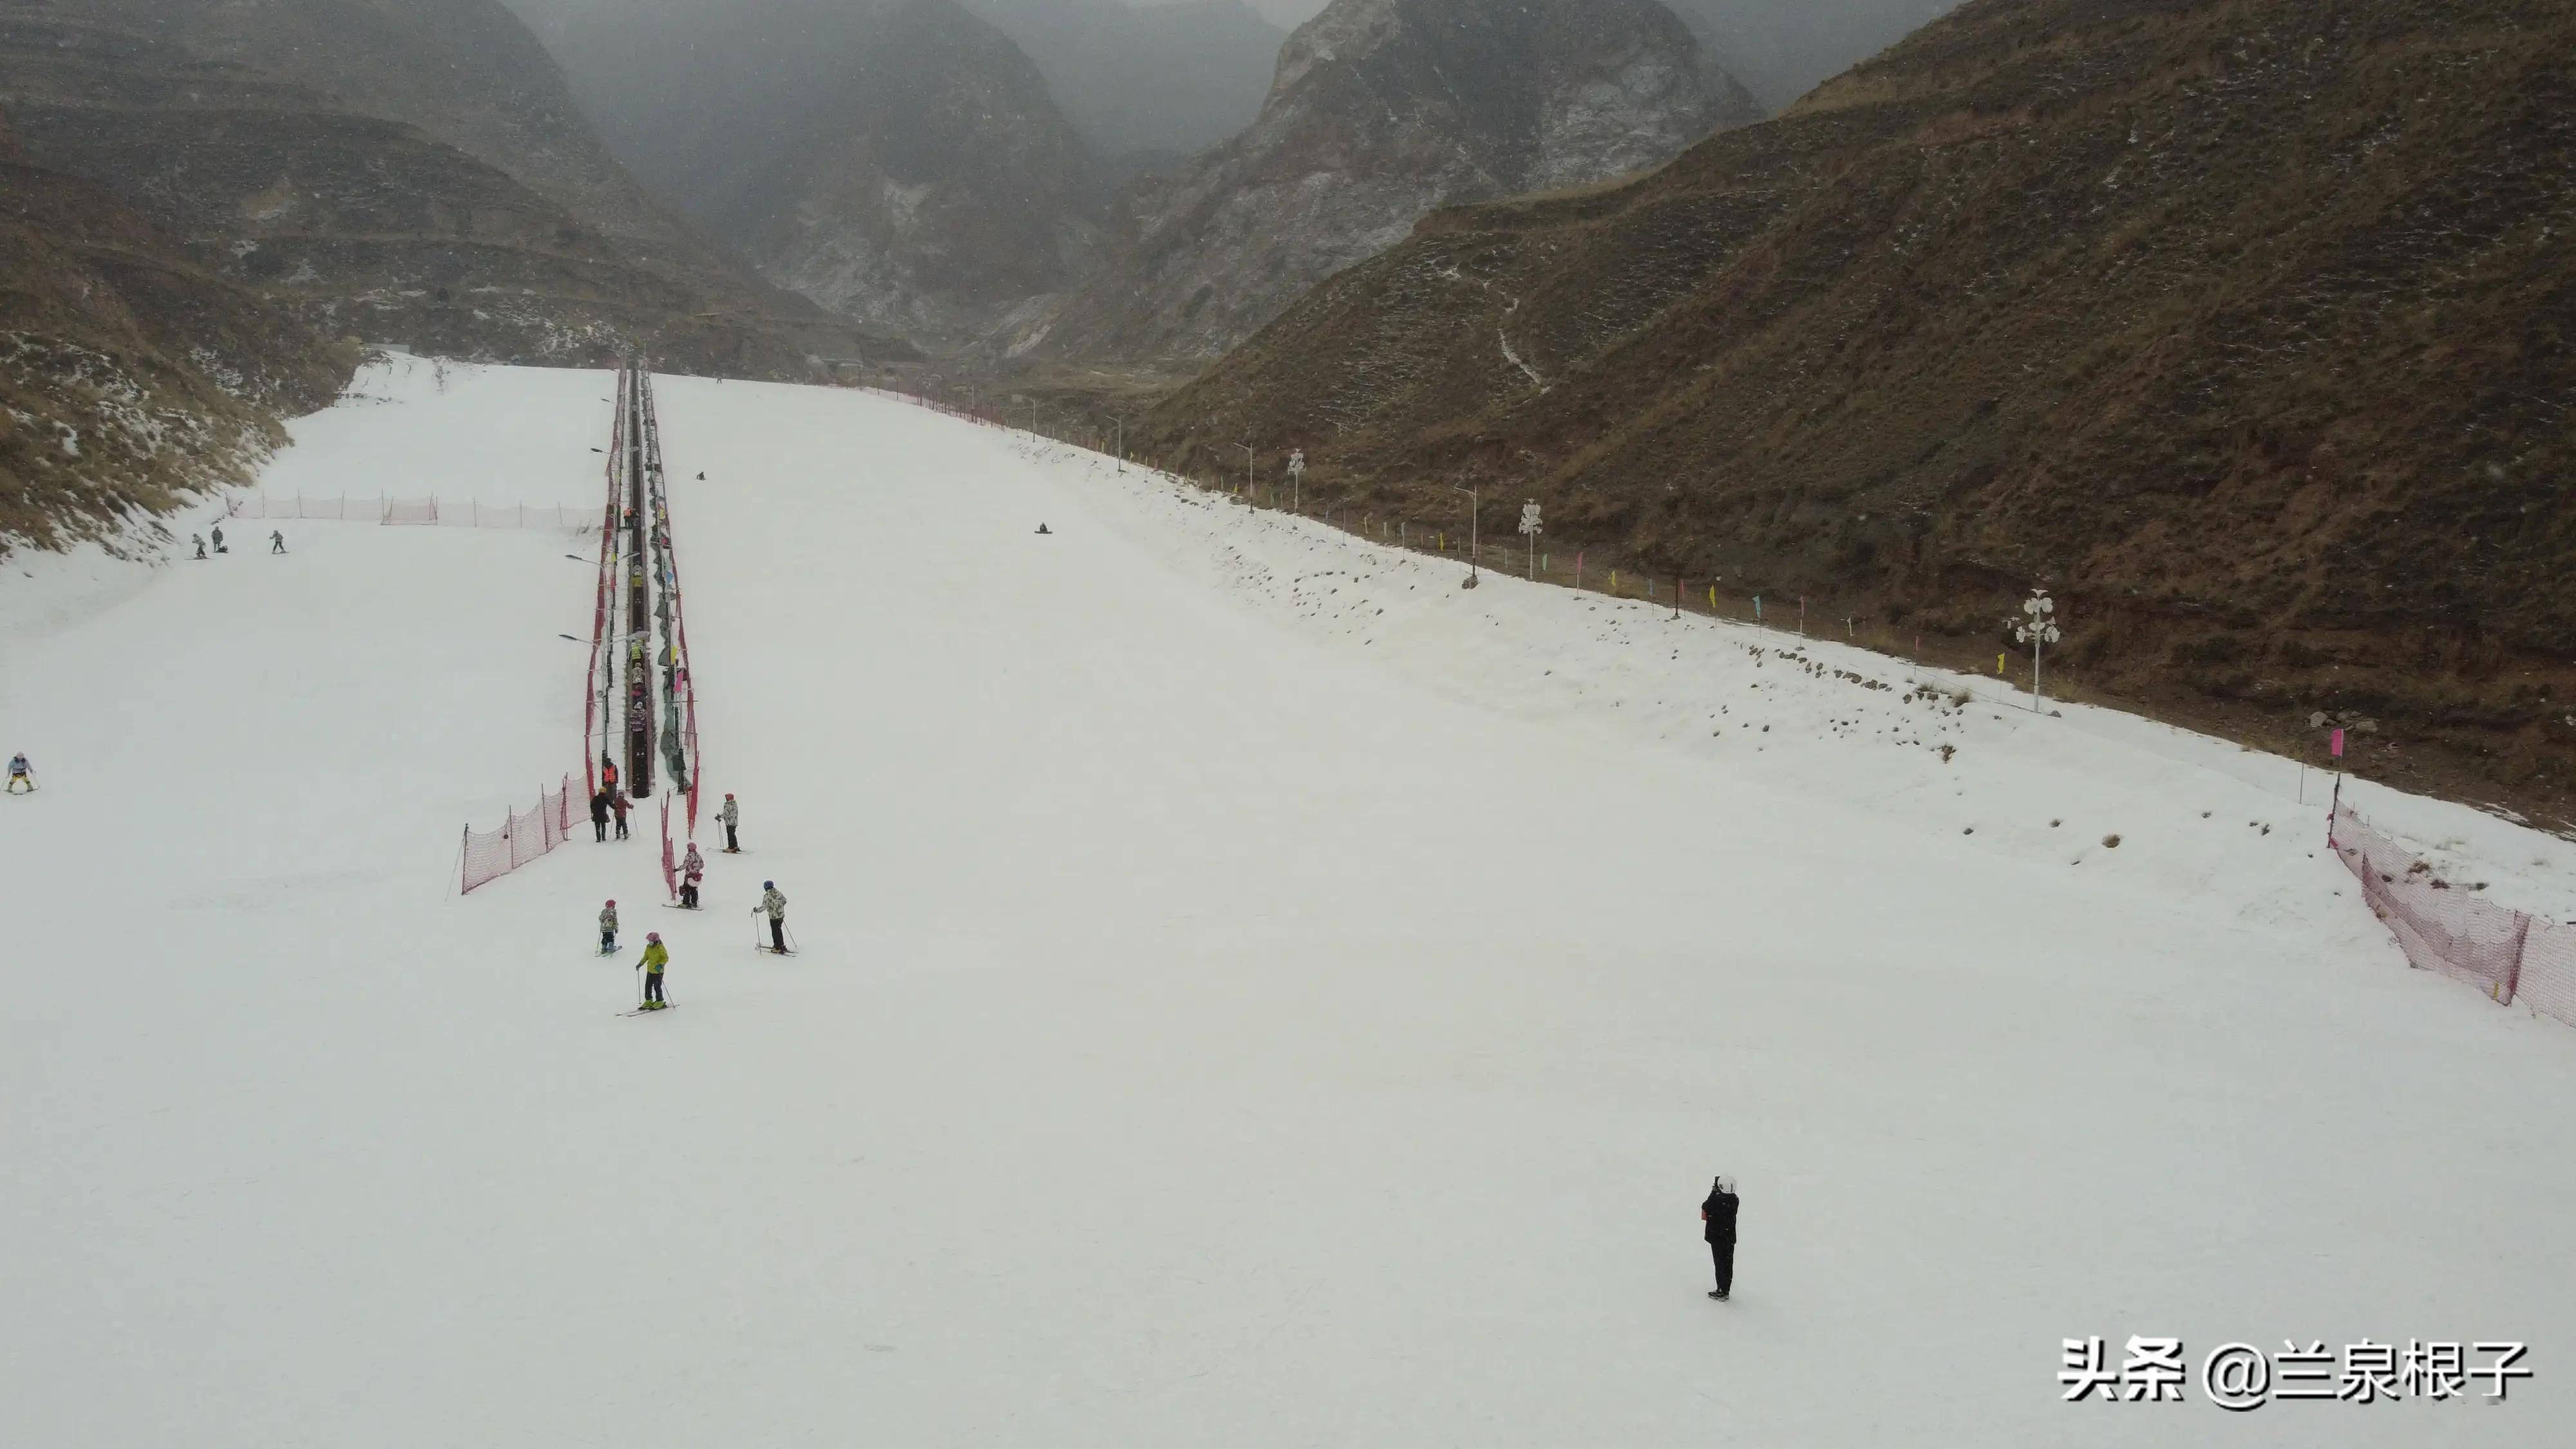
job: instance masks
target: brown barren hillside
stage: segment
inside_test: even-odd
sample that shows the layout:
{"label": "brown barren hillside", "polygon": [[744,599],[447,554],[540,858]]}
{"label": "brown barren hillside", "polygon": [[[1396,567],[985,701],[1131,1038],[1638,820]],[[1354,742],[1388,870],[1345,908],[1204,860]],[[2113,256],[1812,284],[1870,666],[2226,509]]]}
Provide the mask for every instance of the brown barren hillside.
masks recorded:
{"label": "brown barren hillside", "polygon": [[2576,9],[2560,0],[1976,0],[1765,123],[1719,134],[1656,175],[1611,191],[1443,211],[1392,252],[1333,279],[1157,411],[1143,446],[1214,473],[1246,430],[1266,452],[1309,451],[1308,496],[1456,525],[1447,483],[1483,479],[1503,530],[1524,496],[1545,504],[1552,544],[1749,593],[1815,593],[1883,627],[1993,651],[2002,619],[2029,585],[2054,589],[2072,631],[2063,656],[2078,682],[2168,715],[2295,747],[2318,712],[2368,724],[2362,768],[2565,820],[2576,778],[2576,508],[2568,498],[2576,361]]}
{"label": "brown barren hillside", "polygon": [[22,543],[58,547],[83,538],[122,539],[139,511],[164,512],[195,490],[248,480],[251,468],[285,437],[277,421],[328,403],[356,362],[356,349],[330,345],[246,287],[215,276],[187,256],[181,244],[94,184],[29,164],[0,113],[0,556]]}
{"label": "brown barren hillside", "polygon": [[[541,363],[583,363],[642,347],[677,369],[807,378],[810,356],[875,350],[859,332],[690,241],[674,223],[649,213],[575,117],[549,110],[543,86],[519,96],[508,83],[516,70],[562,85],[533,38],[487,0],[447,0],[458,16],[501,21],[461,33],[494,42],[477,83],[455,82],[447,139],[405,118],[430,111],[441,73],[470,69],[456,51],[422,40],[438,28],[385,20],[399,8],[376,0],[298,0],[258,6],[104,0],[0,0],[0,103],[12,111],[21,146],[38,165],[97,182],[179,237],[200,264],[294,309],[320,331],[456,355]],[[538,186],[458,142],[512,155]],[[346,94],[307,85],[306,74],[338,74]],[[605,223],[570,209],[557,195],[595,204]],[[407,73],[404,86],[369,78]]]}

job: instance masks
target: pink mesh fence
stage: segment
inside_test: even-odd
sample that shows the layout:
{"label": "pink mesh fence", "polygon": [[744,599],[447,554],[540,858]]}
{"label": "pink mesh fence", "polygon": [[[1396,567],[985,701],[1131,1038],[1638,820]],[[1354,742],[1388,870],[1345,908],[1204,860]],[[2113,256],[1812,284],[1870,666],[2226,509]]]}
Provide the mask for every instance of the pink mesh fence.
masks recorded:
{"label": "pink mesh fence", "polygon": [[539,858],[564,843],[572,829],[570,779],[567,775],[559,789],[542,792],[538,803],[528,811],[513,812],[502,829],[491,832],[464,831],[460,866],[461,894],[468,893]]}
{"label": "pink mesh fence", "polygon": [[2500,1004],[2520,1004],[2565,1023],[2576,1026],[2576,928],[2513,910],[2451,885],[2430,865],[2377,830],[2347,806],[2335,814],[2332,844],[2361,885],[2366,902],[2393,934],[2412,965],[2466,982]]}

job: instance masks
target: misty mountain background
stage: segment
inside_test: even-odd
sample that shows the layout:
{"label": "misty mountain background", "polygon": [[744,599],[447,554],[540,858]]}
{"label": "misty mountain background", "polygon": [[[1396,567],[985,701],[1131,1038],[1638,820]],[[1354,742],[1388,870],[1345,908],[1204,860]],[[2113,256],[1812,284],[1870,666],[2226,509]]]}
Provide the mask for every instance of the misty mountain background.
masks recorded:
{"label": "misty mountain background", "polygon": [[[680,202],[743,144],[763,151],[800,140],[768,135],[791,130],[836,80],[850,79],[855,57],[871,49],[868,32],[901,6],[888,0],[506,0],[556,53],[593,120],[632,167]],[[1108,181],[1218,145],[1250,124],[1260,109],[1288,32],[1240,0],[1193,0],[1139,7],[1116,0],[962,0],[963,8],[996,26],[1030,57],[1066,118],[1102,162]],[[693,155],[692,136],[714,153]]]}
{"label": "misty mountain background", "polygon": [[[1354,215],[1299,243],[1336,267],[1375,253],[1430,208],[1510,181],[1434,183],[1409,144],[1457,157],[1479,152],[1484,141],[1379,135],[1392,117],[1436,114],[1451,88],[1502,95],[1519,72],[1479,73],[1478,52],[1452,43],[1530,8],[1513,0],[1469,0],[1413,13],[1414,40],[1448,55],[1443,64],[1365,82],[1391,91],[1346,96],[1333,116],[1264,109],[1288,103],[1278,78],[1290,40],[1380,9],[1313,0],[934,0],[506,0],[561,63],[581,109],[617,158],[655,195],[751,260],[764,275],[838,313],[947,353],[979,337],[1045,337],[1047,301],[1089,284],[1141,299],[1139,277],[1206,273],[1193,296],[1261,299],[1244,313],[1218,307],[1187,352],[1223,345],[1333,267],[1284,266],[1255,240],[1197,236],[1232,172],[1207,160],[1261,131],[1309,185],[1271,199],[1290,213],[1317,176],[1337,177],[1327,191],[1380,182],[1411,199],[1362,225]],[[1947,0],[1643,0],[1692,36],[1739,100],[1686,123],[1693,132],[1773,110],[1948,8]],[[1603,161],[1546,185],[1604,180],[1620,166]],[[1660,137],[1667,121],[1642,114],[1617,123]],[[1603,5],[1601,35],[1632,33]],[[1172,208],[1207,214],[1175,228]],[[1100,336],[1137,334],[1123,319]],[[1133,266],[1100,268],[1120,251]],[[1552,43],[1575,45],[1579,23]],[[1318,45],[1348,48],[1359,32]]]}
{"label": "misty mountain background", "polygon": [[[998,26],[1032,57],[1065,114],[1116,177],[1221,143],[1252,122],[1260,107],[1288,32],[1323,11],[1325,0],[970,0],[966,7]],[[1957,0],[1668,0],[1722,65],[1773,111],[1953,7]],[[720,49],[740,27],[758,31],[776,23],[775,6],[732,0],[504,0],[555,50],[599,123],[630,165],[649,172],[619,133],[618,115],[644,105],[640,98],[614,96],[618,62],[648,46],[634,33],[642,27],[671,27],[695,44]],[[807,26],[876,11],[880,0],[805,0]],[[652,142],[659,133],[646,125],[631,139]]]}

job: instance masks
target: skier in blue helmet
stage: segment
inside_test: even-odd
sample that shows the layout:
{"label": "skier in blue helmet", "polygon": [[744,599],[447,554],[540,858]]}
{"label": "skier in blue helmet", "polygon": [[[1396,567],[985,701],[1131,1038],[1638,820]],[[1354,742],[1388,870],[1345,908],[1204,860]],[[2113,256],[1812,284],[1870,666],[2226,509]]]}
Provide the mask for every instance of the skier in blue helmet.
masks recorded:
{"label": "skier in blue helmet", "polygon": [[764,881],[764,893],[753,910],[755,915],[766,914],[769,920],[771,939],[771,950],[782,955],[789,953],[784,930],[784,918],[788,902],[773,881]]}

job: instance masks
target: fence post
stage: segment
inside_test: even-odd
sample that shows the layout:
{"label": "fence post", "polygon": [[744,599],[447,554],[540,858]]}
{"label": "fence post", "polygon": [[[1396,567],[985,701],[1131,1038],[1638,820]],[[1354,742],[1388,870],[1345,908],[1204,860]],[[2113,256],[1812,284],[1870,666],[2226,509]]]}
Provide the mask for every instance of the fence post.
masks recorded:
{"label": "fence post", "polygon": [[2520,976],[2524,960],[2531,923],[2531,918],[2527,913],[2516,911],[2517,927],[2512,958],[2507,977],[2501,988],[2498,1005],[2510,1005],[2518,994]]}

